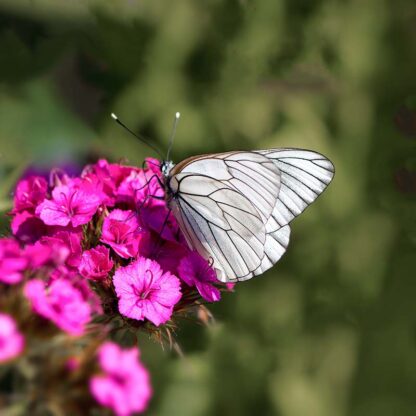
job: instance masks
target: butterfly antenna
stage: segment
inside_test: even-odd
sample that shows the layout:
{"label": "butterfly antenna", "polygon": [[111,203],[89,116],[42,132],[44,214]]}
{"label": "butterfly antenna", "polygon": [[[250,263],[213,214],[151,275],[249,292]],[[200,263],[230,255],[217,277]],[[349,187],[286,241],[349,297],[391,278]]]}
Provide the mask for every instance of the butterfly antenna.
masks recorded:
{"label": "butterfly antenna", "polygon": [[112,113],[111,112],[111,117],[122,127],[140,141],[148,146],[152,149],[158,154],[161,159],[163,159],[163,156],[160,150],[146,139],[146,138],[134,132],[129,128],[118,118],[116,114]]}
{"label": "butterfly antenna", "polygon": [[171,150],[173,146],[173,142],[175,135],[177,126],[180,116],[180,112],[176,112],[174,119],[173,126],[171,134],[169,141],[169,146],[168,148],[166,160],[168,161],[170,160],[170,156]]}

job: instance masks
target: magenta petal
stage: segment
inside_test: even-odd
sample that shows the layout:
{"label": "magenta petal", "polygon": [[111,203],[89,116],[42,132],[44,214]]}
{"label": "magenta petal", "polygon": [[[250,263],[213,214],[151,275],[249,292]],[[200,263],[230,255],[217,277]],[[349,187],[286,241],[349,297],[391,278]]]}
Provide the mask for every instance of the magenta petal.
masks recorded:
{"label": "magenta petal", "polygon": [[116,343],[109,342],[105,342],[100,348],[98,355],[99,362],[102,369],[107,372],[118,372],[120,369],[120,360],[123,354],[121,350]]}
{"label": "magenta petal", "polygon": [[116,381],[110,377],[102,376],[96,376],[91,379],[90,385],[90,389],[92,394],[100,405],[112,408],[117,416],[127,416],[131,414],[130,408],[126,402],[125,394],[123,390]]}
{"label": "magenta petal", "polygon": [[11,284],[15,284],[20,282],[23,278],[23,273],[28,263],[27,259],[24,254],[16,240],[12,238],[4,238],[0,240],[0,282]]}
{"label": "magenta petal", "polygon": [[50,225],[54,225],[65,226],[69,224],[70,218],[61,211],[59,205],[52,201],[46,200],[37,207],[36,212],[45,224]]}
{"label": "magenta petal", "polygon": [[221,296],[220,290],[214,286],[208,283],[206,283],[196,282],[196,288],[203,298],[209,302],[215,302],[220,300]]}
{"label": "magenta petal", "polygon": [[45,199],[48,186],[46,181],[43,177],[37,176],[30,176],[26,178],[21,180],[20,180],[16,187],[14,198],[14,204],[13,213],[16,213],[25,211],[29,211],[33,214],[35,207]]}
{"label": "magenta petal", "polygon": [[[196,286],[201,288],[200,293],[205,299],[213,299],[217,297],[219,292],[213,287],[211,283],[217,283],[216,275],[214,270],[208,262],[195,251],[193,251],[181,260],[178,269],[180,278],[189,286]],[[207,289],[212,286],[213,289]],[[202,284],[206,284],[206,286],[202,286]]]}
{"label": "magenta petal", "polygon": [[161,325],[163,323],[167,322],[170,318],[172,314],[172,308],[164,306],[157,302],[146,301],[143,305],[144,314],[148,320],[157,326]]}
{"label": "magenta petal", "polygon": [[10,360],[20,355],[24,347],[24,338],[17,328],[17,326],[13,318],[9,315],[0,312],[0,363]]}

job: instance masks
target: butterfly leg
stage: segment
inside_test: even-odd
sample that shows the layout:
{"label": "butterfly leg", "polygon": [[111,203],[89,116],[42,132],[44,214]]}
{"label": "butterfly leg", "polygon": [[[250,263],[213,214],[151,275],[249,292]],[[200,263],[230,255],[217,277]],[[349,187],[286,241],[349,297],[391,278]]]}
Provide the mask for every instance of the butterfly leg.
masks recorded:
{"label": "butterfly leg", "polygon": [[[146,176],[146,183],[141,186],[141,187],[134,190],[135,192],[135,193],[139,191],[144,189],[144,188],[149,186],[152,181],[152,180],[156,179],[158,183],[164,191],[165,187],[165,186],[160,179],[156,174],[153,174],[148,180]],[[164,199],[164,197],[161,198]]]}

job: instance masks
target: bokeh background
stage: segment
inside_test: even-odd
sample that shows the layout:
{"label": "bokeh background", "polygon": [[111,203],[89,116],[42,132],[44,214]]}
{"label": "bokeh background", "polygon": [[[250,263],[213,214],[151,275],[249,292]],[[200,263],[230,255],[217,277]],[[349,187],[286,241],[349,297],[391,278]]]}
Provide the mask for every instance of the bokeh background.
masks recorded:
{"label": "bokeh background", "polygon": [[[197,153],[287,146],[309,148],[326,154],[336,165],[336,178],[322,197],[294,223],[289,250],[277,266],[262,277],[240,284],[212,309],[218,322],[210,329],[189,325],[177,335],[185,355],[182,359],[143,338],[140,343],[144,360],[151,370],[155,393],[149,413],[157,416],[240,415],[320,416],[414,416],[416,412],[416,203],[416,3],[411,0],[239,0],[176,1],[146,0],[0,0],[0,208],[6,212],[13,182],[29,164],[47,168],[57,164],[81,165],[100,156],[140,165],[151,152],[112,121],[108,115],[115,111],[125,123],[166,149],[175,110],[182,113],[173,152],[175,161]],[[2,213],[3,233],[7,219]]]}

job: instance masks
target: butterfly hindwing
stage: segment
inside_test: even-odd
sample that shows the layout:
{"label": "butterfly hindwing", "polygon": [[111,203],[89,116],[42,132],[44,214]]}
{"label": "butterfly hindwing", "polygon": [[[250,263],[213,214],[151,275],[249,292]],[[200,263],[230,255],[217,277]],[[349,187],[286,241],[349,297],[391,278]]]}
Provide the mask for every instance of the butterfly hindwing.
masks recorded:
{"label": "butterfly hindwing", "polygon": [[181,173],[173,176],[173,183],[177,182],[179,191],[177,197],[171,202],[171,206],[189,244],[191,248],[195,249],[205,256],[214,260],[214,267],[219,270],[219,275],[228,276],[246,276],[259,267],[264,256],[264,248],[266,241],[265,226],[258,212],[248,199],[234,189],[215,179],[195,174]]}

